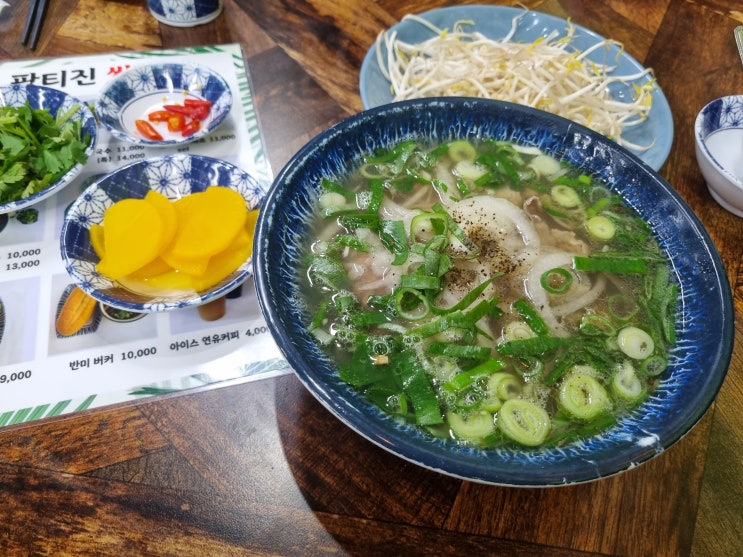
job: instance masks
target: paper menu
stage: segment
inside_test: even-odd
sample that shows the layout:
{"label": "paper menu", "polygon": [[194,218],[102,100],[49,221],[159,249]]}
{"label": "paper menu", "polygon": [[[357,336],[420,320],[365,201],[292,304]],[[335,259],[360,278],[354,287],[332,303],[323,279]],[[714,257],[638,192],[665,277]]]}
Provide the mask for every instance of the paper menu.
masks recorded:
{"label": "paper menu", "polygon": [[113,76],[133,66],[161,61],[204,65],[219,73],[229,83],[234,99],[231,112],[222,125],[210,135],[190,144],[167,148],[145,147],[118,140],[100,126],[97,146],[83,172],[62,191],[33,207],[38,209],[38,221],[25,223],[16,213],[0,219],[0,427],[104,405],[236,379],[256,378],[287,371],[286,363],[271,338],[259,310],[252,280],[244,285],[239,295],[228,298],[226,315],[216,321],[203,321],[196,308],[161,314],[149,314],[136,321],[124,323],[111,320],[98,309],[92,320],[77,334],[68,338],[57,334],[54,323],[72,283],[63,266],[59,250],[59,238],[65,210],[96,177],[137,160],[177,152],[187,152],[228,160],[250,173],[266,190],[271,183],[271,170],[266,158],[254,104],[248,70],[238,44],[149,52],[131,52],[62,58],[14,61],[0,64],[0,84],[31,83],[62,89],[90,104]]}

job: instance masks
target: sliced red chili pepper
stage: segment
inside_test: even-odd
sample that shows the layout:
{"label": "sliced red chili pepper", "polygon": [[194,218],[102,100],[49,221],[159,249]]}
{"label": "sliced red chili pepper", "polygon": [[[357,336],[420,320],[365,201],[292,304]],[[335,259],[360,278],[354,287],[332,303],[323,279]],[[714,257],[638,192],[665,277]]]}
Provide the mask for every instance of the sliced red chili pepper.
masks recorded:
{"label": "sliced red chili pepper", "polygon": [[170,114],[170,115],[167,121],[168,130],[172,132],[181,131],[185,124],[186,120],[184,116],[180,114]]}
{"label": "sliced red chili pepper", "polygon": [[177,114],[181,114],[189,117],[193,117],[194,109],[193,107],[189,107],[184,105],[163,105],[164,110]]}
{"label": "sliced red chili pepper", "polygon": [[172,115],[172,113],[165,110],[159,110],[148,113],[148,120],[152,122],[167,122]]}
{"label": "sliced red chili pepper", "polygon": [[206,118],[210,112],[210,105],[200,104],[196,105],[192,104],[190,105],[164,105],[164,109],[170,112],[184,115],[191,118],[195,118],[200,120]]}
{"label": "sliced red chili pepper", "polygon": [[159,141],[163,141],[163,137],[147,120],[135,119],[135,125],[140,134],[141,134],[147,139]]}
{"label": "sliced red chili pepper", "polygon": [[210,108],[212,104],[212,102],[206,99],[201,99],[188,97],[184,99],[184,105],[189,106],[206,106]]}
{"label": "sliced red chili pepper", "polygon": [[185,137],[192,135],[198,131],[201,127],[200,121],[194,119],[185,123],[181,131],[182,136]]}

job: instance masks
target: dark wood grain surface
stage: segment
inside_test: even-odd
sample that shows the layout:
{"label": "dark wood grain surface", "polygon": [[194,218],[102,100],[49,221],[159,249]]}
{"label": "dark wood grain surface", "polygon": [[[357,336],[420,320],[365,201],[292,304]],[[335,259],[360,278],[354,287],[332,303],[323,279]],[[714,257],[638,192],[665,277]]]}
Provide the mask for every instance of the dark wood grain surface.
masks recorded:
{"label": "dark wood grain surface", "polygon": [[[654,70],[673,111],[674,145],[661,173],[699,215],[722,255],[734,293],[737,326],[732,365],[715,405],[685,438],[656,458],[623,474],[584,485],[544,489],[506,488],[466,482],[414,466],[372,445],[331,416],[291,374],[250,383],[238,383],[0,430],[0,555],[156,555],[201,556],[242,555],[518,556],[730,557],[743,555],[743,354],[740,318],[743,313],[743,220],[724,211],[709,195],[694,158],[693,121],[700,107],[718,96],[743,93],[743,72],[731,32],[743,21],[740,0],[528,0],[523,5],[562,17],[623,42],[629,54]],[[0,61],[21,58],[240,42],[248,62],[270,161],[276,172],[312,135],[361,108],[357,81],[362,58],[378,33],[406,14],[455,3],[430,0],[226,0],[224,13],[212,23],[188,29],[159,25],[141,0],[51,2],[39,47],[32,52],[19,44],[28,2],[13,2],[0,13]]]}

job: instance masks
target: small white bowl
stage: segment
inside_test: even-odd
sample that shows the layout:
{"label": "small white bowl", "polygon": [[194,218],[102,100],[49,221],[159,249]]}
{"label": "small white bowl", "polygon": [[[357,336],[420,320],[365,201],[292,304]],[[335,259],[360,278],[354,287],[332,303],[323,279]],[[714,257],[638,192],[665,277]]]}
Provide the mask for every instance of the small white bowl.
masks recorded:
{"label": "small white bowl", "polygon": [[[233,101],[231,90],[223,77],[206,67],[177,63],[163,63],[151,65],[137,66],[119,75],[108,84],[96,103],[96,113],[102,125],[115,137],[136,144],[154,147],[170,147],[195,141],[211,133],[221,125],[231,110]],[[185,137],[178,132],[169,132],[159,129],[163,136],[162,140],[146,139],[137,132],[135,121],[144,118],[147,113],[160,109],[167,104],[182,104],[185,98],[210,100],[212,106],[208,117],[202,121],[202,127],[193,134]]]}
{"label": "small white bowl", "polygon": [[694,128],[696,157],[700,168],[712,197],[724,208],[739,217],[743,217],[743,95],[733,95],[719,98],[707,104],[699,113],[696,119]]}

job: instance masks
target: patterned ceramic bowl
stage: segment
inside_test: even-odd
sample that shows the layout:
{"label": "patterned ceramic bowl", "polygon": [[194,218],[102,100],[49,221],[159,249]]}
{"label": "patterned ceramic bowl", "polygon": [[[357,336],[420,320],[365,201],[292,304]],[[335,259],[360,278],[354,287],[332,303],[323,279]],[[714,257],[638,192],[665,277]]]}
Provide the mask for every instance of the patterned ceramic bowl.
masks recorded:
{"label": "patterned ceramic bowl", "polygon": [[143,198],[149,190],[156,190],[171,199],[177,199],[194,192],[202,191],[212,185],[230,188],[240,193],[250,209],[259,208],[265,192],[262,187],[250,174],[227,162],[203,156],[180,154],[141,161],[122,167],[88,187],[68,209],[61,233],[61,253],[67,272],[83,290],[101,302],[118,309],[134,312],[146,312],[165,311],[200,305],[228,293],[243,283],[252,273],[252,262],[249,258],[240,267],[214,286],[203,291],[154,292],[150,295],[132,292],[97,272],[96,265],[100,259],[92,247],[89,230],[92,225],[102,223],[105,210],[117,201],[127,198]]}
{"label": "patterned ceramic bowl", "polygon": [[699,166],[713,198],[724,208],[739,217],[743,216],[743,96],[738,95],[719,98],[706,105],[697,116],[694,129],[696,155]]}
{"label": "patterned ceramic bowl", "polygon": [[223,9],[223,0],[148,0],[147,4],[150,11],[155,18],[162,23],[172,26],[179,27],[187,27],[199,25],[207,23],[219,16]]}
{"label": "patterned ceramic bowl", "polygon": [[[301,381],[336,417],[377,445],[418,465],[477,482],[522,486],[553,486],[595,480],[630,469],[666,450],[694,426],[712,403],[724,379],[731,356],[734,319],[730,287],[716,248],[697,218],[671,186],[635,156],[606,138],[554,115],[501,101],[470,99],[424,99],[385,105],[357,114],[323,132],[302,148],[278,174],[261,210],[254,244],[256,286],[261,307],[272,335]],[[671,352],[669,366],[649,398],[602,433],[554,447],[535,449],[506,447],[484,450],[432,437],[385,414],[340,378],[335,366],[306,327],[312,317],[303,309],[299,270],[313,209],[321,192],[323,178],[337,180],[361,162],[363,156],[410,138],[429,143],[474,138],[504,139],[537,147],[601,180],[639,212],[670,259],[681,294],[676,326],[677,342]]]}
{"label": "patterned ceramic bowl", "polygon": [[[63,114],[75,106],[81,107],[71,119],[81,122],[83,136],[90,138],[85,153],[86,161],[92,153],[95,147],[97,139],[97,124],[93,114],[86,104],[62,91],[44,86],[14,84],[0,87],[0,106],[10,106],[15,107],[24,106],[27,102],[32,109],[42,109],[53,115]],[[21,210],[41,201],[56,193],[73,181],[85,164],[77,163],[54,183],[42,190],[24,198],[0,204],[0,214]]]}
{"label": "patterned ceramic bowl", "polygon": [[[117,76],[104,89],[96,103],[96,113],[101,123],[117,138],[141,145],[165,147],[193,142],[211,133],[225,120],[231,109],[233,100],[229,86],[220,75],[204,67],[176,63],[136,66]],[[159,110],[169,104],[183,104],[186,99],[204,99],[212,103],[208,116],[201,120],[200,127],[195,133],[184,136],[179,132],[167,132],[165,125],[157,128],[163,139],[153,139],[145,137],[137,130],[136,120],[147,120],[148,113]]]}

